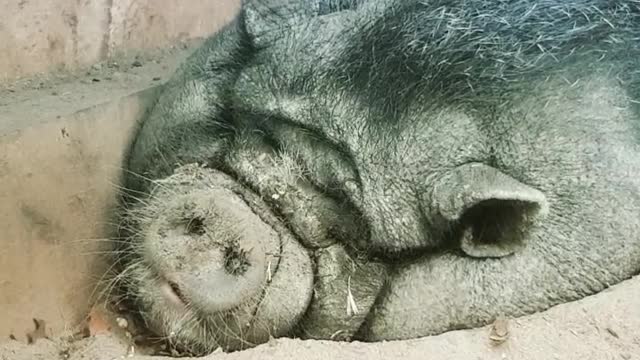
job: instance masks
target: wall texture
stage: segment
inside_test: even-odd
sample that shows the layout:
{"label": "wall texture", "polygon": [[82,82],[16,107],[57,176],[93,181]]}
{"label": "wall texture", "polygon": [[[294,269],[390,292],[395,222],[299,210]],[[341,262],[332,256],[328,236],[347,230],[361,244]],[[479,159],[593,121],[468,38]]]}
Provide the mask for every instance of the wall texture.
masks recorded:
{"label": "wall texture", "polygon": [[191,0],[187,1],[173,0],[0,0],[0,82],[39,73],[62,69],[69,70],[97,62],[122,51],[169,46],[183,40],[206,36],[216,31],[224,23],[233,17],[239,6],[240,0]]}

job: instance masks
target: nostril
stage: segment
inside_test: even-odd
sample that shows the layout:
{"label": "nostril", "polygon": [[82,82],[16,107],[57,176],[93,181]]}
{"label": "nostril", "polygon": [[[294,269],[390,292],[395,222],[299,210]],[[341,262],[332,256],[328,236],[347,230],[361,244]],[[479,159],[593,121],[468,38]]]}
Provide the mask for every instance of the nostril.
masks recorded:
{"label": "nostril", "polygon": [[189,234],[202,235],[205,233],[205,229],[204,220],[202,217],[195,217],[191,219],[190,219],[186,227],[186,232]]}
{"label": "nostril", "polygon": [[240,276],[244,274],[248,269],[250,265],[248,257],[246,252],[244,249],[240,249],[237,245],[226,247],[224,251],[224,267],[226,272],[231,275]]}

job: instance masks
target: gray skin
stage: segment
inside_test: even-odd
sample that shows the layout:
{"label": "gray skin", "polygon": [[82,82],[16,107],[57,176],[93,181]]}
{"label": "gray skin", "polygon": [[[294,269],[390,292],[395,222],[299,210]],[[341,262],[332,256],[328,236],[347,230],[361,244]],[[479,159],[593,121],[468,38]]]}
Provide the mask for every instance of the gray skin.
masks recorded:
{"label": "gray skin", "polygon": [[[237,18],[194,53],[167,84],[138,131],[130,153],[125,184],[133,195],[124,199],[126,249],[118,252],[126,293],[153,330],[199,354],[221,346],[227,350],[242,349],[265,341],[271,336],[374,341],[411,338],[484,325],[499,316],[518,317],[591,295],[640,272],[640,2],[627,0],[537,1],[427,1],[405,0],[367,1],[255,1],[246,2]],[[274,249],[281,249],[277,259],[291,265],[270,269]],[[243,220],[260,229],[263,239],[244,231]],[[194,232],[188,229],[193,218],[204,225]],[[282,285],[271,276],[289,279]]]}

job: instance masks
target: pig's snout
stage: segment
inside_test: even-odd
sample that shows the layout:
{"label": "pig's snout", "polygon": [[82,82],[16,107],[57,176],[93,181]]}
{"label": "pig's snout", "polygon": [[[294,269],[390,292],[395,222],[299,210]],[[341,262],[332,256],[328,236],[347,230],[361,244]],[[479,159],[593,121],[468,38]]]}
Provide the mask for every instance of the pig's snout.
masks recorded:
{"label": "pig's snout", "polygon": [[225,247],[212,246],[207,252],[207,256],[212,260],[208,263],[196,263],[186,268],[171,269],[165,274],[160,274],[160,282],[161,292],[165,299],[177,306],[191,306],[205,313],[214,313],[232,310],[248,299],[258,295],[266,278],[265,271],[264,253],[255,249],[246,250],[239,244],[233,244]]}
{"label": "pig's snout", "polygon": [[122,282],[149,330],[168,339],[174,345],[190,349],[195,354],[206,354],[220,347],[226,351],[244,349],[290,333],[310,304],[313,287],[313,265],[308,252],[273,213],[260,197],[224,173],[192,164],[179,168],[172,176],[158,180],[147,198],[130,208],[127,214],[131,250],[127,266],[122,272]]}
{"label": "pig's snout", "polygon": [[175,197],[165,211],[152,221],[150,233],[145,242],[145,251],[158,276],[159,294],[171,305],[180,308],[186,307],[205,314],[224,312],[257,301],[276,264],[280,248],[277,234],[257,216],[237,194],[225,189],[206,189]]}

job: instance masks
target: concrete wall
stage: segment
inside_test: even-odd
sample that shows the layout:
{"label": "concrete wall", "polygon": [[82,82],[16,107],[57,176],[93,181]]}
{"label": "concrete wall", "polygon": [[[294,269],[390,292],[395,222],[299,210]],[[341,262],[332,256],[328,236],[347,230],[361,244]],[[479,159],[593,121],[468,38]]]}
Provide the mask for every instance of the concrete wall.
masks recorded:
{"label": "concrete wall", "polygon": [[0,0],[0,67],[0,82],[38,73],[56,70],[71,70],[100,61],[121,51],[168,46],[182,40],[203,37],[215,31],[235,14],[239,5],[240,0],[12,0]]}

